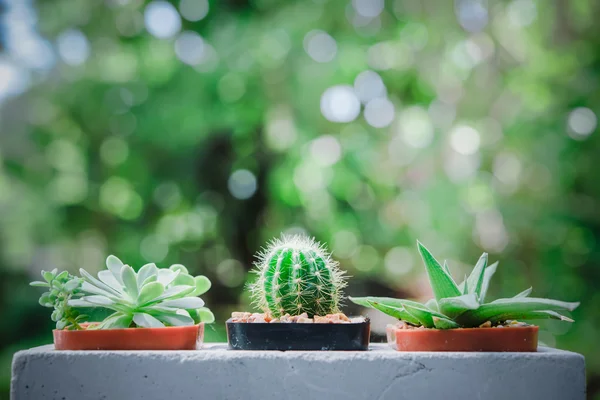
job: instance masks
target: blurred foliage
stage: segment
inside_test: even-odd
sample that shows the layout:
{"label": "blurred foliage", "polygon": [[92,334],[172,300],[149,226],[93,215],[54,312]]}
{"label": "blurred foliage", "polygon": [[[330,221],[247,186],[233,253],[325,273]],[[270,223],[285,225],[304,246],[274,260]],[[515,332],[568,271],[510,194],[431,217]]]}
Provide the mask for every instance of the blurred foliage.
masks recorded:
{"label": "blurred foliage", "polygon": [[[270,238],[284,232],[306,232],[329,245],[342,267],[354,277],[347,292],[357,296],[371,295],[425,298],[429,295],[415,243],[417,238],[446,256],[453,274],[459,281],[483,250],[501,260],[492,294],[508,296],[531,284],[535,296],[583,302],[573,314],[575,324],[544,323],[543,342],[586,355],[590,397],[600,394],[600,357],[594,342],[599,333],[600,186],[594,165],[600,146],[596,114],[600,106],[600,27],[594,23],[600,4],[592,0],[453,0],[295,0],[178,0],[174,2],[133,0],[51,0],[31,3],[14,0],[3,3],[0,64],[0,302],[4,323],[0,328],[0,393],[8,393],[11,354],[21,348],[52,341],[49,313],[37,304],[38,290],[26,286],[42,269],[99,270],[107,253],[117,254],[138,268],[148,261],[185,264],[193,274],[205,274],[215,283],[205,300],[220,322],[232,311],[250,308],[243,286],[255,252]],[[219,322],[208,332],[209,340],[224,340],[224,327]],[[375,329],[386,323],[373,313]],[[348,305],[347,312],[363,312]]]}

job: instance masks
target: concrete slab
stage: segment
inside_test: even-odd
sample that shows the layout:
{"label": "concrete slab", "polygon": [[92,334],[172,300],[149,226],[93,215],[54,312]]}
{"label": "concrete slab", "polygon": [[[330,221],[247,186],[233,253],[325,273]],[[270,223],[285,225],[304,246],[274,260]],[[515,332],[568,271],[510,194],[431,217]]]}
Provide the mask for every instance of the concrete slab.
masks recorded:
{"label": "concrete slab", "polygon": [[210,344],[198,351],[55,351],[52,345],[39,347],[17,353],[13,360],[11,395],[12,400],[46,399],[71,400],[128,399],[162,400],[191,399],[286,399],[301,400],[316,399],[339,400],[361,399],[378,400],[405,399],[547,399],[585,399],[585,373],[584,358],[579,354],[542,347],[538,353],[403,353],[394,351],[382,344],[374,344],[368,352],[322,352],[230,351],[225,344]]}

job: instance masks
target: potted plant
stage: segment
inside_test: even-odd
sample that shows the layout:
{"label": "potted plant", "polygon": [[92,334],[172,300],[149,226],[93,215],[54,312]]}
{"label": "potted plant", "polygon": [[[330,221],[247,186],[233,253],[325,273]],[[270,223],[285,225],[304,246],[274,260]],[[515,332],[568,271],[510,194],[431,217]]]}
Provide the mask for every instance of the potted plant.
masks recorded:
{"label": "potted plant", "polygon": [[[206,292],[212,284],[205,276],[191,276],[183,265],[177,264],[167,269],[160,269],[153,263],[144,265],[137,273],[130,265],[125,265],[116,257],[111,255],[106,260],[107,270],[100,271],[97,278],[80,268],[81,277],[74,276],[65,271],[42,271],[43,281],[31,282],[32,286],[44,287],[48,289],[40,298],[40,305],[54,309],[51,316],[57,327],[53,332],[55,348],[59,350],[192,350],[202,343],[205,323],[214,322],[214,316],[198,296]],[[88,316],[80,313],[80,308],[98,308],[112,310],[111,314],[101,322],[90,322]]]}
{"label": "potted plant", "polygon": [[572,322],[570,318],[560,314],[561,311],[573,311],[579,304],[548,299],[529,297],[531,287],[511,298],[500,299],[486,303],[485,299],[490,280],[497,269],[498,262],[487,267],[488,257],[486,253],[482,255],[469,276],[461,284],[456,284],[450,273],[446,261],[442,266],[423,245],[418,242],[419,251],[424,262],[431,286],[435,297],[424,304],[408,300],[377,297],[349,298],[355,303],[381,311],[400,320],[398,324],[387,326],[387,339],[391,346],[401,351],[461,351],[524,352],[537,350],[538,327],[517,321],[549,318]]}
{"label": "potted plant", "polygon": [[369,320],[363,317],[349,318],[340,312],[339,307],[346,281],[343,273],[324,246],[312,239],[302,235],[284,236],[280,239],[275,239],[258,255],[255,270],[258,279],[248,287],[254,302],[263,313],[253,313],[234,312],[226,324],[227,328],[229,347],[236,350],[368,350],[370,327]]}

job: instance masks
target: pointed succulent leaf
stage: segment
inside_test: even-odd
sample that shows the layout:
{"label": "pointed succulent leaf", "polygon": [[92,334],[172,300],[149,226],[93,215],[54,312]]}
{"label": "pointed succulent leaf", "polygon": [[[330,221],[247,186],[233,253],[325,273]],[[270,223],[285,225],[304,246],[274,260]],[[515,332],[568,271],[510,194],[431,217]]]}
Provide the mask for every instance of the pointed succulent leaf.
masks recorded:
{"label": "pointed succulent leaf", "polygon": [[169,269],[174,272],[180,271],[179,272],[182,274],[189,274],[189,273],[186,267],[181,264],[174,264],[169,267]]}
{"label": "pointed succulent leaf", "polygon": [[49,287],[49,284],[46,282],[36,281],[34,281],[30,283],[30,286],[39,287]]}
{"label": "pointed succulent leaf", "polygon": [[406,305],[404,307],[407,312],[414,317],[419,321],[421,325],[427,328],[432,328],[434,327],[432,311],[430,310],[426,310],[420,309]]}
{"label": "pointed succulent leaf", "polygon": [[467,284],[466,286],[467,279],[467,275],[465,274],[464,280],[459,284],[457,286],[459,290],[462,294],[467,294]]}
{"label": "pointed succulent leaf", "polygon": [[430,283],[435,297],[438,301],[443,298],[460,296],[461,294],[456,284],[452,278],[433,256],[425,246],[418,242],[418,248],[426,268]]}
{"label": "pointed succulent leaf", "polygon": [[133,322],[140,327],[149,328],[158,328],[166,326],[160,321],[156,318],[146,313],[135,313],[133,317]]}
{"label": "pointed succulent leaf", "polygon": [[[386,297],[377,297],[370,296],[366,297],[349,297],[350,300],[355,303],[367,307],[371,307],[370,303],[374,302],[387,305],[393,307],[400,308],[406,305],[417,308],[427,311],[431,311],[424,305],[420,303],[414,301],[403,299],[398,299]],[[444,315],[440,314],[440,316],[445,317]]]}
{"label": "pointed succulent leaf", "polygon": [[208,308],[204,307],[201,307],[195,310],[198,315],[200,320],[196,322],[210,323],[213,323],[215,320],[214,314]]}
{"label": "pointed succulent leaf", "polygon": [[136,301],[138,296],[138,292],[137,279],[136,274],[132,267],[128,265],[124,265],[121,269],[121,279],[127,292],[131,298],[132,301]]}
{"label": "pointed succulent leaf", "polygon": [[197,297],[185,297],[183,298],[163,301],[161,304],[167,307],[172,307],[184,309],[196,309],[204,306],[204,302],[201,298]]}
{"label": "pointed succulent leaf", "polygon": [[499,315],[497,315],[489,319],[491,323],[503,322],[507,320],[530,320],[549,319],[553,319],[560,320],[568,322],[574,322],[574,320],[570,318],[560,314],[558,312],[550,310],[542,310],[538,311],[518,312],[509,312]]}
{"label": "pointed succulent leaf", "polygon": [[376,302],[371,302],[367,302],[369,307],[373,308],[382,312],[388,315],[399,319],[414,325],[420,325],[420,321],[415,317],[411,314],[407,312],[404,306],[396,307],[387,304]]}
{"label": "pointed succulent leaf", "polygon": [[473,310],[479,308],[479,302],[477,301],[477,297],[475,293],[450,298],[446,298],[442,299],[438,302],[439,306],[441,312],[451,318],[453,318],[463,313],[468,310]]}
{"label": "pointed succulent leaf", "polygon": [[195,287],[194,291],[189,295],[191,296],[199,296],[205,293],[209,290],[211,286],[211,281],[205,276],[202,275],[194,277],[195,283]]}
{"label": "pointed succulent leaf", "polygon": [[137,305],[143,305],[152,301],[154,301],[162,295],[165,291],[164,286],[159,282],[152,282],[143,286],[139,294],[137,301]]}
{"label": "pointed succulent leaf", "polygon": [[137,283],[139,290],[142,287],[146,279],[152,276],[154,276],[158,273],[158,269],[156,265],[153,263],[148,263],[141,267],[137,275]]}
{"label": "pointed succulent leaf", "polygon": [[439,308],[437,301],[434,299],[430,299],[425,303],[425,307],[426,307],[431,310],[438,312],[440,311]]}
{"label": "pointed succulent leaf", "polygon": [[532,287],[531,287],[527,289],[514,296],[513,298],[517,298],[528,297],[530,295],[532,291]]}
{"label": "pointed succulent leaf", "polygon": [[113,255],[109,255],[106,260],[106,265],[108,269],[122,286],[124,284],[121,280],[121,269],[123,265],[122,261],[120,259]]}
{"label": "pointed succulent leaf", "polygon": [[103,270],[99,272],[98,273],[98,278],[104,283],[116,291],[120,293],[124,292],[123,291],[123,287],[119,281],[117,281],[117,280],[111,272],[107,270]]}
{"label": "pointed succulent leaf", "polygon": [[447,263],[447,259],[446,261],[445,259],[442,265],[443,268],[445,272],[449,275],[450,275],[450,272],[449,267]]}
{"label": "pointed succulent leaf", "polygon": [[483,253],[479,259],[471,273],[467,279],[466,284],[466,293],[471,294],[475,294],[478,300],[479,299],[483,282],[484,274],[486,266],[487,268],[488,257],[488,253]]}
{"label": "pointed succulent leaf", "polygon": [[482,303],[483,305],[489,286],[489,284],[493,275],[495,274],[498,265],[497,261],[486,268],[484,272],[484,276],[482,285],[479,297],[480,303]]}
{"label": "pointed succulent leaf", "polygon": [[476,326],[489,320],[498,321],[516,318],[512,315],[520,315],[531,312],[551,310],[549,311],[572,311],[580,304],[577,302],[564,302],[555,300],[539,298],[530,298],[520,298],[500,299],[490,303],[481,305],[477,310],[470,310],[457,317],[457,322],[465,325]]}
{"label": "pointed succulent leaf", "polygon": [[54,275],[52,272],[46,271],[42,271],[41,273],[43,278],[49,283],[54,279]]}
{"label": "pointed succulent leaf", "polygon": [[451,329],[458,328],[461,326],[460,325],[450,319],[433,316],[434,317],[432,317],[435,328],[440,329]]}

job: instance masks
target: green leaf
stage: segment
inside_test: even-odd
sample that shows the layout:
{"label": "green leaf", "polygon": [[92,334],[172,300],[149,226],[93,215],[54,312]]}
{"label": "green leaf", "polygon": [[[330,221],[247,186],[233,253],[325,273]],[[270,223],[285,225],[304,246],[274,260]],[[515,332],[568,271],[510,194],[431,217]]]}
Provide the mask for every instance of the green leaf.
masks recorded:
{"label": "green leaf", "polygon": [[62,271],[56,276],[56,280],[57,279],[62,281],[68,277],[68,271]]}
{"label": "green leaf", "polygon": [[207,324],[212,323],[215,321],[215,317],[211,310],[205,307],[202,307],[195,310],[198,314],[200,318],[200,322],[207,323]]}
{"label": "green leaf", "polygon": [[450,319],[433,316],[432,319],[433,319],[434,327],[438,329],[451,329],[458,328],[461,326],[460,325]]}
{"label": "green leaf", "polygon": [[[141,327],[150,328],[155,328],[164,327],[164,324],[154,317],[146,313],[136,313],[133,317],[133,322],[137,325]],[[161,283],[155,282],[159,284]]]}
{"label": "green leaf", "polygon": [[78,278],[74,278],[72,279],[66,283],[64,287],[65,291],[69,292],[69,293],[74,291],[76,289],[81,285],[81,280]]}
{"label": "green leaf", "polygon": [[121,269],[124,264],[123,263],[120,259],[113,255],[109,255],[106,260],[106,265],[108,269],[122,286],[124,284],[123,283],[121,279]]}
{"label": "green leaf", "polygon": [[91,308],[102,307],[102,305],[97,304],[93,304],[81,299],[72,299],[68,301],[68,305],[72,307],[78,307]]}
{"label": "green leaf", "polygon": [[479,302],[477,301],[477,297],[474,293],[456,297],[448,298],[441,299],[438,303],[440,310],[440,312],[449,317],[454,318],[459,315],[469,310],[476,310],[479,306]]}
{"label": "green leaf", "polygon": [[461,294],[456,284],[452,278],[443,268],[428,250],[419,242],[417,242],[420,253],[426,268],[430,283],[435,297],[438,301],[443,298],[460,296]]}
{"label": "green leaf", "polygon": [[195,290],[189,295],[192,296],[199,296],[205,293],[210,289],[211,285],[211,281],[205,276],[200,275],[194,278],[195,282]]}
{"label": "green leaf", "polygon": [[447,263],[447,259],[446,261],[445,259],[442,265],[443,268],[445,272],[449,275],[450,275],[449,267]]}
{"label": "green leaf", "polygon": [[196,282],[194,278],[190,275],[182,272],[173,280],[172,285],[177,286],[181,285],[196,286]]}
{"label": "green leaf", "polygon": [[140,288],[141,291],[142,286],[143,287],[149,283],[153,282],[157,282],[157,275],[154,275],[150,276],[144,280],[139,288]]}
{"label": "green leaf", "polygon": [[160,300],[173,299],[180,298],[188,296],[189,297],[194,297],[193,293],[196,288],[192,286],[188,286],[183,285],[179,286],[172,286],[166,289],[163,294],[155,300]]}
{"label": "green leaf", "polygon": [[174,280],[179,274],[179,272],[174,272],[168,269],[159,269],[157,274],[158,282],[162,283],[165,287],[168,287]]}
{"label": "green leaf", "polygon": [[128,265],[124,265],[121,269],[121,279],[127,292],[131,298],[135,302],[138,296],[138,292],[137,279],[136,274],[132,267]]}
{"label": "green leaf", "polygon": [[101,289],[104,293],[94,293],[97,294],[102,294],[106,293],[106,294],[115,296],[120,298],[120,293],[114,289],[97,279],[93,277],[93,276],[83,269],[80,269],[80,273],[86,282],[83,283],[82,288],[83,291],[90,291]]}
{"label": "green leaf", "polygon": [[175,313],[164,313],[156,315],[156,318],[162,322],[167,325],[174,326],[189,326],[194,324],[194,321],[186,310],[179,310]]}
{"label": "green leaf", "polygon": [[475,294],[478,300],[480,298],[481,288],[483,283],[485,268],[487,267],[488,257],[488,253],[483,253],[476,264],[476,265],[467,279],[466,284],[466,289],[468,294]]}
{"label": "green leaf", "polygon": [[64,320],[58,320],[56,324],[56,329],[59,330],[63,330],[66,326],[68,322]]}
{"label": "green leaf", "polygon": [[174,272],[180,271],[179,272],[182,274],[189,274],[189,273],[186,267],[181,264],[174,264],[169,267],[169,269]]}
{"label": "green leaf", "polygon": [[185,297],[183,298],[163,301],[161,304],[167,307],[173,307],[183,309],[196,309],[204,306],[204,301],[198,297]]}
{"label": "green leaf", "polygon": [[518,298],[527,297],[531,294],[532,291],[532,287],[531,287],[527,289],[512,297],[514,298]]}
{"label": "green leaf", "polygon": [[434,327],[432,311],[430,310],[426,310],[413,307],[406,305],[404,305],[405,310],[411,315],[419,321],[421,325],[427,328],[432,328]]}
{"label": "green leaf", "polygon": [[414,325],[420,325],[420,321],[411,314],[407,312],[404,306],[396,307],[391,306],[383,303],[373,302],[368,302],[369,307],[376,309],[388,315],[401,320],[405,321]]}
{"label": "green leaf", "polygon": [[508,299],[500,299],[490,303],[481,305],[477,310],[470,310],[457,317],[457,321],[463,325],[477,326],[487,321],[498,321],[508,319],[514,319],[513,315],[521,315],[527,313],[538,311],[561,311],[565,310],[572,311],[580,304],[573,302],[564,302],[555,300],[539,298],[512,298]]}
{"label": "green leaf", "polygon": [[165,291],[164,286],[159,282],[152,282],[143,286],[139,294],[137,301],[137,305],[143,305],[147,303],[155,300],[162,295]]}
{"label": "green leaf", "polygon": [[102,329],[122,329],[129,328],[131,324],[133,319],[133,315],[129,314],[118,313],[114,313],[102,322],[99,328]]}
{"label": "green leaf", "polygon": [[483,281],[480,293],[479,299],[480,303],[482,303],[483,305],[488,290],[490,281],[492,277],[495,273],[498,265],[498,262],[496,262],[489,266],[485,269]]}
{"label": "green leaf", "polygon": [[29,285],[35,287],[49,287],[50,285],[46,282],[37,281],[33,281],[32,283],[31,281]]}
{"label": "green leaf", "polygon": [[42,276],[49,284],[54,278],[54,274],[51,272],[46,271],[42,271]]}
{"label": "green leaf", "polygon": [[82,300],[93,305],[104,306],[111,306],[115,304],[115,302],[109,298],[105,296],[99,295],[92,295],[90,296],[86,296],[81,298],[81,301]]}
{"label": "green leaf", "polygon": [[153,263],[143,265],[138,272],[137,277],[137,285],[140,290],[146,280],[154,275],[155,279],[158,272],[158,267]]}
{"label": "green leaf", "polygon": [[123,293],[123,286],[121,281],[117,280],[111,272],[107,270],[103,270],[99,272],[98,273],[98,277],[100,281],[101,281],[118,293]]}
{"label": "green leaf", "polygon": [[425,307],[426,307],[431,310],[438,312],[440,311],[439,308],[439,306],[436,300],[434,299],[430,299],[425,303]]}

